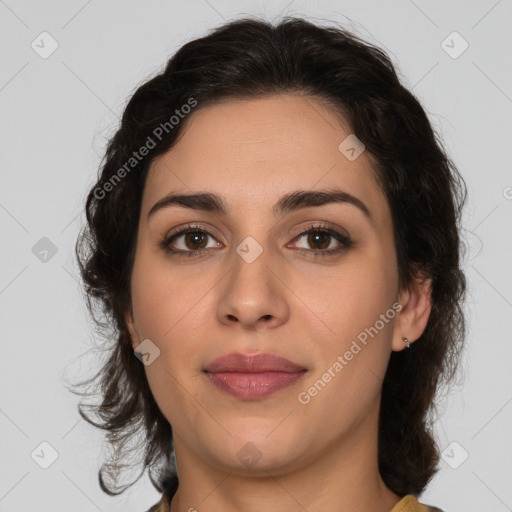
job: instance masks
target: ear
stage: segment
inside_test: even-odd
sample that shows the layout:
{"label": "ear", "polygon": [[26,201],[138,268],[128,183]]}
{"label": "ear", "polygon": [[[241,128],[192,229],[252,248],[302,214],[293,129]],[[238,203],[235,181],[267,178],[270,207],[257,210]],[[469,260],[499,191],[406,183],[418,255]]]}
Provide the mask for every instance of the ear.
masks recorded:
{"label": "ear", "polygon": [[412,284],[405,290],[399,294],[398,301],[401,304],[402,308],[398,313],[394,328],[392,347],[392,351],[400,351],[407,347],[407,344],[402,340],[402,336],[408,338],[411,343],[417,340],[422,334],[427,324],[431,309],[432,279],[427,277],[422,274],[418,274]]}
{"label": "ear", "polygon": [[130,335],[131,341],[132,346],[134,350],[140,345],[140,340],[133,316],[133,312],[130,308],[125,314],[125,322]]}

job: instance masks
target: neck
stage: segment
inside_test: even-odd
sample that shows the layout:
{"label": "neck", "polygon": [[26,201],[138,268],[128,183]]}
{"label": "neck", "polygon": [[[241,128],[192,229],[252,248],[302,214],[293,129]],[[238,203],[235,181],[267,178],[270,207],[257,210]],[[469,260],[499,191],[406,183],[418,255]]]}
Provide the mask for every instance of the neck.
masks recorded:
{"label": "neck", "polygon": [[376,417],[366,417],[365,422],[322,448],[321,453],[315,452],[314,459],[298,461],[285,467],[260,471],[257,475],[246,476],[228,469],[223,470],[205,463],[205,459],[200,457],[175,436],[175,446],[179,475],[179,487],[171,503],[171,512],[205,511],[212,512],[273,512],[278,509],[282,512],[324,510],[363,512],[370,510],[377,512],[390,512],[401,498],[385,486],[378,471],[377,444],[378,408]]}

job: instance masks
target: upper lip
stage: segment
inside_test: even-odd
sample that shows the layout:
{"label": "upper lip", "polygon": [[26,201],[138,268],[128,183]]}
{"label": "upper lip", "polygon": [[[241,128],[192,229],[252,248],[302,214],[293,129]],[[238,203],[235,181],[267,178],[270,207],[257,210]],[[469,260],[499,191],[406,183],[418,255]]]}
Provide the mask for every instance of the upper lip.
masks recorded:
{"label": "upper lip", "polygon": [[256,373],[265,372],[299,372],[307,369],[300,366],[282,357],[268,353],[261,353],[252,355],[240,353],[230,353],[216,359],[207,365],[204,371],[213,373],[224,372]]}

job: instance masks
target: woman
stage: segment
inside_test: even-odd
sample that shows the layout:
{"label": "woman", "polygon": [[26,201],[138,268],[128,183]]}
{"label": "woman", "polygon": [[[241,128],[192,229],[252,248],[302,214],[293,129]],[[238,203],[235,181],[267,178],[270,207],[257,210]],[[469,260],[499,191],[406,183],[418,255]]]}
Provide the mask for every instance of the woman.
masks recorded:
{"label": "woman", "polygon": [[288,18],[276,25],[254,19],[233,21],[182,47],[169,61],[165,71],[139,87],[126,107],[120,128],[109,143],[99,178],[87,197],[87,226],[78,238],[77,253],[93,316],[98,305],[107,321],[97,320],[101,327],[111,326],[110,358],[96,376],[103,402],[86,406],[101,420],[94,423],[81,403],[80,412],[86,420],[105,430],[114,452],[99,474],[101,488],[111,496],[127,489],[118,485],[124,456],[142,449],[142,465],[163,497],[150,511],[317,510],[396,512],[438,510],[417,500],[438,468],[439,452],[432,431],[435,393],[454,376],[465,336],[463,309],[465,278],[460,266],[460,218],[466,192],[463,180],[441,145],[416,97],[402,86],[386,53],[342,29],[317,26],[299,18]]}

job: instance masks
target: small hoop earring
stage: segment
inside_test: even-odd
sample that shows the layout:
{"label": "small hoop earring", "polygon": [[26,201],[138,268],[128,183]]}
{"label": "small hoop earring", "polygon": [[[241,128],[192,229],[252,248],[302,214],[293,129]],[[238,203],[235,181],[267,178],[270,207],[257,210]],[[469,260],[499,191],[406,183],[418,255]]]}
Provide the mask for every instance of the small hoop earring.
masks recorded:
{"label": "small hoop earring", "polygon": [[410,343],[411,343],[409,339],[405,337],[402,337],[402,341],[407,344],[407,348],[410,348]]}

